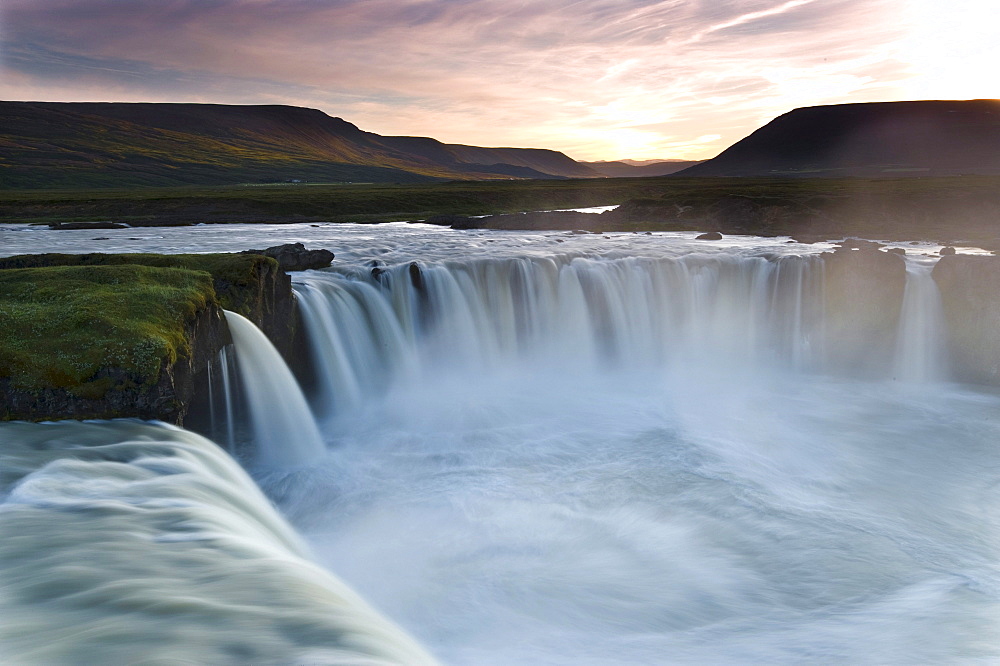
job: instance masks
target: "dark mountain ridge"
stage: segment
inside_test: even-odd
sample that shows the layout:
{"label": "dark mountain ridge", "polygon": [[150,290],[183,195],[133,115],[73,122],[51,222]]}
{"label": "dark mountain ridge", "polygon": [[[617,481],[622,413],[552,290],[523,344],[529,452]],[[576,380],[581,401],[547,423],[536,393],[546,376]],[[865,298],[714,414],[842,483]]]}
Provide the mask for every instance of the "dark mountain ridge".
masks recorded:
{"label": "dark mountain ridge", "polygon": [[620,160],[613,161],[582,162],[604,176],[613,178],[624,177],[655,177],[673,174],[703,161],[697,160],[652,160],[646,161]]}
{"label": "dark mountain ridge", "polygon": [[835,177],[850,176],[883,177],[979,174],[1000,174],[1000,100],[972,100],[968,101],[917,101],[847,104],[799,108],[778,117],[712,159],[679,172],[679,176],[747,177],[770,176]]}
{"label": "dark mountain ridge", "polygon": [[424,137],[387,137],[363,131],[351,123],[314,109],[278,105],[246,106],[209,104],[0,102],[0,188],[98,187],[195,184],[208,185],[294,181],[336,182],[341,181],[408,182],[444,179],[545,178],[587,178],[601,175],[557,151],[539,149],[487,148],[444,143]]}

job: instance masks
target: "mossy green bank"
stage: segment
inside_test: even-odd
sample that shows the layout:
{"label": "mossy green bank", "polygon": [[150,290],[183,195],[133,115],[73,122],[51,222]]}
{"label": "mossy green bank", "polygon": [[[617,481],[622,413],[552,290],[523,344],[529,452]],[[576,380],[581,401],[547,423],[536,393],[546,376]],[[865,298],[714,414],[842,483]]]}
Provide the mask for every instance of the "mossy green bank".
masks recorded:
{"label": "mossy green bank", "polygon": [[15,256],[0,258],[0,270],[7,269],[46,267],[91,266],[116,267],[138,266],[156,268],[170,268],[206,272],[211,275],[215,298],[222,308],[248,316],[252,315],[252,306],[248,298],[247,290],[256,287],[262,267],[277,271],[278,265],[274,259],[260,255],[246,254],[188,254],[166,255],[146,253],[120,254],[93,253],[85,254],[70,254],[48,253]]}
{"label": "mossy green bank", "polygon": [[[280,275],[275,259],[249,254],[166,255],[148,254],[37,254],[0,258],[0,351],[0,382],[20,394],[61,390],[82,400],[101,400],[108,391],[148,391],[161,380],[164,372],[181,358],[191,359],[191,335],[196,317],[210,307],[223,307],[260,320],[262,276]],[[0,416],[12,417],[6,411],[0,407]]]}
{"label": "mossy green bank", "polygon": [[43,268],[25,268],[0,271],[0,328],[5,332],[0,342],[0,376],[9,378],[14,389],[64,388],[81,398],[98,399],[116,382],[101,370],[114,368],[137,384],[152,385],[157,381],[162,366],[190,353],[184,325],[200,310],[216,300],[211,276],[205,271],[133,265],[114,266],[58,266]]}

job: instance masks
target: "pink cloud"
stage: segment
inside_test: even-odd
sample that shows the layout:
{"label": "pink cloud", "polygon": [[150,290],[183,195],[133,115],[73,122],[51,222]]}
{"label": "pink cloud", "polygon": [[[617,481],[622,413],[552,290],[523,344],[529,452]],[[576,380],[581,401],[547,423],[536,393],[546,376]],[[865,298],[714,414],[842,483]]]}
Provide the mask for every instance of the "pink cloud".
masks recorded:
{"label": "pink cloud", "polygon": [[[902,0],[734,0],[710,3],[676,0],[620,3],[616,0],[506,2],[499,0],[129,0],[8,0],[2,16],[5,28],[0,35],[16,58],[2,61],[12,74],[0,82],[0,95],[20,99],[19,89],[63,99],[70,93],[108,98],[109,89],[121,98],[166,99],[226,102],[283,102],[316,107],[382,134],[422,134],[453,142],[557,148],[579,158],[708,157],[773,117],[796,106],[866,99],[870,93],[891,97],[902,69],[891,48],[900,32],[892,13]],[[40,53],[58,53],[63,63],[42,63]],[[721,137],[712,143],[697,139],[714,133]]]}

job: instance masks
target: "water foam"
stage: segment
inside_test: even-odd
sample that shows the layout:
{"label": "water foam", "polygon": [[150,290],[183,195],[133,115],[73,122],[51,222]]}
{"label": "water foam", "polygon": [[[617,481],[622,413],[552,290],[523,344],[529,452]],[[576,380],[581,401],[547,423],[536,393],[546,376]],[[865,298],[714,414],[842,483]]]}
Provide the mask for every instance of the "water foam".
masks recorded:
{"label": "water foam", "polygon": [[343,583],[312,562],[306,547],[238,465],[216,445],[194,434],[166,426],[132,421],[42,424],[0,423],[2,482],[0,516],[0,610],[0,655],[6,663],[28,664],[135,663],[147,661],[189,663],[308,663],[370,665],[433,664],[433,660],[413,640],[380,616]]}

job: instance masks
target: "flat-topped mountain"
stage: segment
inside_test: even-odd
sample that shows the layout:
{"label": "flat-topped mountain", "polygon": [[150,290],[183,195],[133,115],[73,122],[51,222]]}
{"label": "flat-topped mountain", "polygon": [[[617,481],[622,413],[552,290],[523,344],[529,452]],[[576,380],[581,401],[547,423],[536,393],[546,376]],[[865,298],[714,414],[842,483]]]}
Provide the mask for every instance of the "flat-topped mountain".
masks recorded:
{"label": "flat-topped mountain", "polygon": [[916,175],[1000,174],[1000,100],[972,100],[968,101],[920,101],[848,104],[799,108],[778,117],[710,160],[679,172],[683,176],[768,176],[837,177],[844,176],[893,177]]}
{"label": "flat-topped mountain", "polygon": [[324,182],[406,182],[437,179],[572,178],[600,177],[598,173],[557,151],[540,149],[486,148],[444,143],[425,137],[389,137],[363,131],[350,123],[317,110],[287,106],[244,106],[205,104],[0,102],[0,188],[106,187],[144,185],[219,184],[297,181]]}

